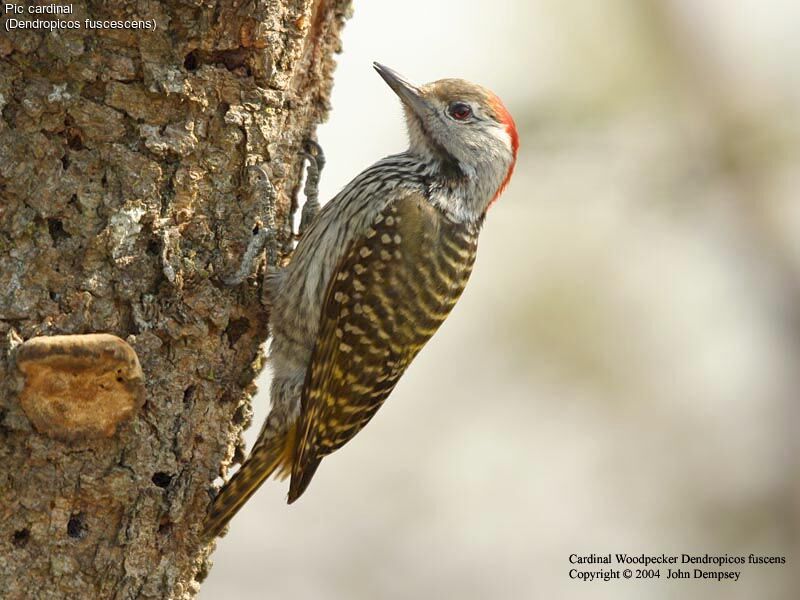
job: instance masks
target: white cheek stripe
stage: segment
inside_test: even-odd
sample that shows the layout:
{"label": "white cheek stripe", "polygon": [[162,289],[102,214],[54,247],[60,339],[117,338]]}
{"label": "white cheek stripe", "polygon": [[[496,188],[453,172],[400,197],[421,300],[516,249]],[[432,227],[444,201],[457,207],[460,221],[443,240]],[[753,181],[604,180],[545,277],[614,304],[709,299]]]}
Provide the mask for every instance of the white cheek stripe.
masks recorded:
{"label": "white cheek stripe", "polygon": [[511,136],[509,134],[505,126],[501,125],[500,126],[492,127],[489,130],[492,136],[503,143],[508,151],[511,152],[512,150]]}

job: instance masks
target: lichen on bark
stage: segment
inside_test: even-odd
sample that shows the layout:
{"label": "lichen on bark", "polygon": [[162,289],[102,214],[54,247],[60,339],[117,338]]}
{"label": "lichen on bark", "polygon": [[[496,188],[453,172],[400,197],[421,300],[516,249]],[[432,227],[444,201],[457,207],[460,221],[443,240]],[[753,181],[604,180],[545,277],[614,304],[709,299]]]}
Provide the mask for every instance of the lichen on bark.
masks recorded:
{"label": "lichen on bark", "polygon": [[[5,598],[69,598],[191,598],[209,565],[208,551],[195,540],[221,465],[242,454],[241,431],[250,419],[249,401],[262,360],[260,348],[268,333],[257,275],[235,289],[223,285],[222,278],[236,269],[255,225],[266,227],[264,197],[250,189],[249,167],[262,165],[277,191],[276,234],[285,256],[291,250],[293,209],[302,166],[301,145],[327,113],[333,61],[350,0],[283,0],[162,3],[147,0],[111,2],[73,1],[74,19],[155,19],[157,31],[116,29],[2,32],[0,36],[0,502],[0,588]],[[112,333],[129,343],[139,357],[145,381],[145,403],[112,435],[61,441],[35,430],[20,405],[13,363],[14,339],[94,333]]]}

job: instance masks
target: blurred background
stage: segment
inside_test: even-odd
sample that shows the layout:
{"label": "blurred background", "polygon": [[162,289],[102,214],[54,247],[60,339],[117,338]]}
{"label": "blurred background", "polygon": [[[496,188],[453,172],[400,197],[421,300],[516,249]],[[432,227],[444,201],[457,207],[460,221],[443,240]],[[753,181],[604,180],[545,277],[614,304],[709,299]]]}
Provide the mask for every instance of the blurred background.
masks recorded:
{"label": "blurred background", "polygon": [[[406,148],[399,102],[370,66],[377,59],[420,83],[450,76],[469,79],[496,90],[517,120],[522,142],[517,170],[508,191],[489,213],[473,278],[452,315],[415,362],[371,424],[343,449],[326,459],[302,501],[286,507],[287,484],[269,481],[231,524],[200,599],[398,599],[658,598],[798,598],[800,342],[800,3],[787,0],[607,0],[600,2],[526,0],[438,2],[408,0],[401,2],[358,2],[344,35],[329,121],[318,133],[328,158],[321,195],[330,198],[355,174],[382,156]],[[787,565],[745,565],[739,582],[662,580],[584,583],[568,578],[570,553],[784,554]],[[251,442],[267,410],[268,372],[261,377]]]}

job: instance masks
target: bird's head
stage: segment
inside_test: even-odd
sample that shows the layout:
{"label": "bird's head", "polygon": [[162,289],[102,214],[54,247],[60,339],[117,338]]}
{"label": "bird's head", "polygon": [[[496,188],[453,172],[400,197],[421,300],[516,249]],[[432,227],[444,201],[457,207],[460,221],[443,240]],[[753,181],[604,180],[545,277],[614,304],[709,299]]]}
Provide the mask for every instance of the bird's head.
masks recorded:
{"label": "bird's head", "polygon": [[496,200],[509,181],[515,165],[519,143],[516,127],[512,117],[500,99],[492,92],[478,85],[459,79],[443,79],[419,87],[412,84],[396,72],[375,62],[374,68],[403,102],[410,139],[410,151],[438,164],[443,174],[456,180],[461,179],[468,185],[477,209],[483,212]]}

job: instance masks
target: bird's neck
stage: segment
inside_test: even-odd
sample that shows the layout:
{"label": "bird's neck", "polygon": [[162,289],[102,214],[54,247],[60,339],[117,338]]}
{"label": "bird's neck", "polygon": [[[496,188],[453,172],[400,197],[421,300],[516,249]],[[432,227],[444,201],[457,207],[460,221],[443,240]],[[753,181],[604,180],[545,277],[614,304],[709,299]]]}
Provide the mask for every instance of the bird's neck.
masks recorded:
{"label": "bird's neck", "polygon": [[425,156],[422,160],[427,165],[425,178],[428,197],[434,206],[441,210],[451,221],[472,224],[481,224],[484,218],[486,211],[502,182],[502,175],[493,172],[490,165],[468,165],[450,160],[439,160]]}

